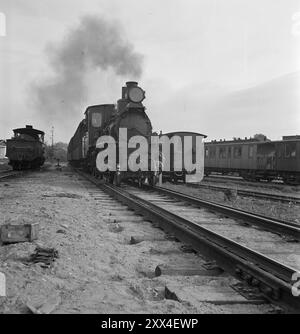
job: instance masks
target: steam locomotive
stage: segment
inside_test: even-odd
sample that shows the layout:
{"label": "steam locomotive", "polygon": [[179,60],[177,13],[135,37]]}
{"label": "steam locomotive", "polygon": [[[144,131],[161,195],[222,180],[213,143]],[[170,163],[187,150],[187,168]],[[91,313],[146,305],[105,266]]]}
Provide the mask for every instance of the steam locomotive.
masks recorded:
{"label": "steam locomotive", "polygon": [[14,134],[13,138],[6,141],[7,145],[6,156],[9,160],[9,165],[11,165],[14,170],[18,170],[38,168],[44,164],[45,160],[44,132],[33,128],[30,124],[23,128],[13,129]]}
{"label": "steam locomotive", "polygon": [[[68,146],[68,160],[71,165],[82,168],[96,177],[100,177],[106,181],[119,186],[122,181],[131,179],[137,181],[141,184],[147,180],[151,184],[156,183],[157,175],[151,171],[151,164],[150,149],[152,130],[151,122],[146,113],[143,103],[145,96],[145,91],[135,82],[126,82],[126,86],[122,88],[122,98],[118,100],[117,105],[111,104],[106,104],[91,106],[86,109],[85,113],[85,117],[80,123],[74,135],[71,139]],[[148,165],[150,170],[133,172],[128,167],[126,171],[120,170],[119,152],[121,143],[119,136],[119,129],[127,129],[127,140],[129,141],[131,137],[139,135],[145,137],[149,146]],[[110,136],[115,139],[116,145],[116,167],[101,173],[96,165],[97,157],[101,149],[97,147],[97,140],[103,136]],[[127,158],[135,150],[128,147],[127,152]]]}

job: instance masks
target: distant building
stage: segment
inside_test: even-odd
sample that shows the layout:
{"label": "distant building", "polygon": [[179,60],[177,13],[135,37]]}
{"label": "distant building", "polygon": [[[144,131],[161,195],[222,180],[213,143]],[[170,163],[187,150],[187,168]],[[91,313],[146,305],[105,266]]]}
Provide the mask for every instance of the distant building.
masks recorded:
{"label": "distant building", "polygon": [[290,136],[284,136],[283,135],[282,140],[295,140],[300,139],[300,135],[292,135]]}
{"label": "distant building", "polygon": [[6,144],[4,140],[0,140],[0,159],[4,159],[5,158],[6,150]]}

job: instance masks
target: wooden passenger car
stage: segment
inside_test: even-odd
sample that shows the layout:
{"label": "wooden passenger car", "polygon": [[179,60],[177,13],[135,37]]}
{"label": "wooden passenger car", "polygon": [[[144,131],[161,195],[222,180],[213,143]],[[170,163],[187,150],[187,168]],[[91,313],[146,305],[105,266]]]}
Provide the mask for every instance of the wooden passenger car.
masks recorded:
{"label": "wooden passenger car", "polygon": [[260,141],[253,139],[226,141],[216,141],[205,143],[205,174],[208,175],[213,172],[218,172],[224,174],[237,173],[246,179],[255,180],[265,179],[270,181],[277,178],[281,178],[288,183],[300,183],[300,136],[289,136],[280,141]]}

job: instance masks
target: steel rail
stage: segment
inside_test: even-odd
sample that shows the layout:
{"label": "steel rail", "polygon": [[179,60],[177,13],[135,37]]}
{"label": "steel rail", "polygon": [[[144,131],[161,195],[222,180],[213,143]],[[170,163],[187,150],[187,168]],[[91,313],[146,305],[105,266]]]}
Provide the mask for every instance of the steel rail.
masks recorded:
{"label": "steel rail", "polygon": [[255,191],[250,190],[236,189],[228,187],[218,186],[214,185],[198,184],[194,184],[190,183],[192,184],[186,184],[187,186],[195,188],[203,188],[210,189],[218,191],[236,190],[238,195],[242,195],[243,196],[259,198],[272,200],[275,201],[285,202],[300,203],[300,197],[289,196],[285,195],[266,193]]}
{"label": "steel rail", "polygon": [[6,173],[11,172],[14,170],[8,169],[4,170],[0,170],[0,175]]}
{"label": "steel rail", "polygon": [[239,184],[248,185],[253,185],[265,187],[269,188],[280,187],[280,188],[287,187],[299,187],[299,184],[291,184],[283,183],[283,181],[277,180],[281,182],[264,182],[263,180],[259,181],[254,181],[246,180],[241,177],[214,175],[204,176],[204,181],[211,182],[235,183]]}
{"label": "steel rail", "polygon": [[[154,187],[146,185],[142,185],[145,189],[156,191],[164,195],[181,200],[194,205],[198,207],[203,207],[236,219],[240,219],[248,222],[256,226],[264,228],[272,232],[276,232],[281,234],[285,234],[297,239],[300,240],[300,225],[298,224],[273,218],[265,216],[234,208],[217,203],[200,199],[192,196],[168,189],[156,186]],[[129,183],[135,186],[137,184]]]}
{"label": "steel rail", "polygon": [[0,175],[0,180],[2,179],[6,179],[11,177],[21,175],[22,173],[23,172],[13,171],[6,171],[8,172],[4,171],[6,172],[1,172]]}

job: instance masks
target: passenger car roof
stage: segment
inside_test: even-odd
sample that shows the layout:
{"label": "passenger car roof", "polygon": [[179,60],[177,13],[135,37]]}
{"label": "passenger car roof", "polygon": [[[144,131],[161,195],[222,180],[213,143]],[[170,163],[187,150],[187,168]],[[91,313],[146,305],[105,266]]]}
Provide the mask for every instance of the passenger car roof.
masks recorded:
{"label": "passenger car roof", "polygon": [[174,131],[176,132],[165,133],[162,135],[168,136],[172,136],[182,134],[190,135],[194,135],[203,136],[205,138],[207,138],[207,136],[203,134],[194,132],[184,131]]}

